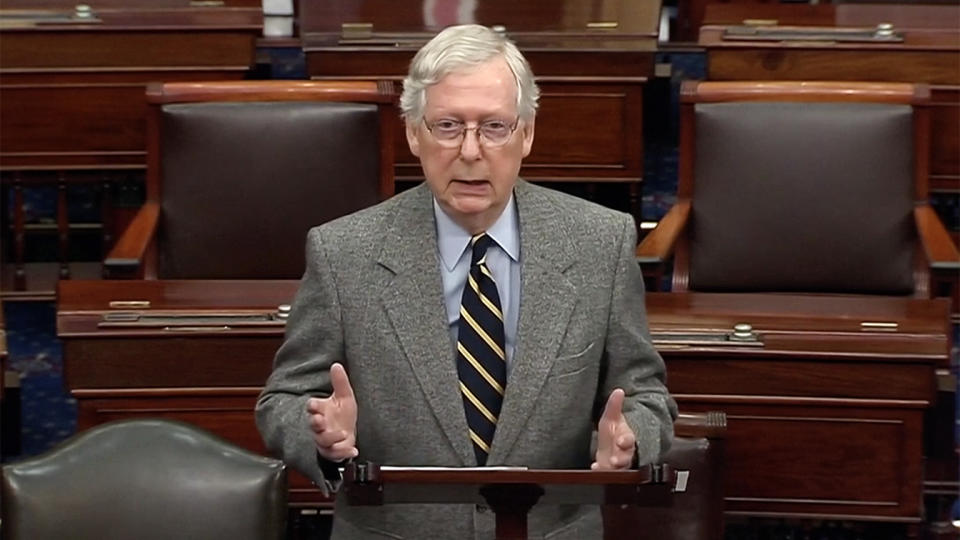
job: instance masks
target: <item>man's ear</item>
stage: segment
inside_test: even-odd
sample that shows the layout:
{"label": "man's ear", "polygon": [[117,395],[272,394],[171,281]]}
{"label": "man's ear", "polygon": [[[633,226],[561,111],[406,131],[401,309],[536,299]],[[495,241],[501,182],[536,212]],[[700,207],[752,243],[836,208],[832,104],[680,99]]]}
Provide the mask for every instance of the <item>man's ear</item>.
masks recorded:
{"label": "man's ear", "polygon": [[410,151],[414,156],[419,157],[419,149],[420,143],[417,131],[419,123],[412,125],[408,119],[405,124],[405,129],[406,137]]}
{"label": "man's ear", "polygon": [[534,138],[535,126],[535,118],[532,118],[528,121],[523,121],[521,128],[521,132],[523,139],[523,158],[527,157],[531,151]]}

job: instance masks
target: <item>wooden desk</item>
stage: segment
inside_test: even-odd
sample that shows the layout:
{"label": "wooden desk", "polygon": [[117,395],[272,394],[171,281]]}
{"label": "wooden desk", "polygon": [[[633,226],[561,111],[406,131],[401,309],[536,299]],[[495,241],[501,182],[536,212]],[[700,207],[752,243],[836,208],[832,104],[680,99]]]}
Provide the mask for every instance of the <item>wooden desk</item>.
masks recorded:
{"label": "wooden desk", "polygon": [[[640,190],[643,174],[643,87],[653,73],[659,21],[660,0],[593,0],[589,2],[520,2],[501,0],[478,2],[472,10],[437,14],[445,2],[436,2],[436,10],[423,9],[396,10],[391,0],[333,0],[324,2],[300,1],[301,32],[309,75],[314,79],[373,78],[401,82],[416,51],[445,25],[467,22],[501,26],[529,60],[541,90],[535,142],[531,153],[524,161],[520,176],[540,182],[623,183],[628,185],[629,209],[639,218]],[[401,123],[397,132],[396,176],[399,183],[419,182],[423,177],[418,160],[409,152]]]}
{"label": "wooden desk", "polygon": [[[751,4],[716,4],[707,6],[704,28],[700,31],[699,44],[707,50],[708,80],[829,80],[923,82],[930,84],[932,97],[930,186],[933,191],[960,192],[960,47],[960,5],[874,5],[852,4],[826,5]],[[733,39],[723,34],[730,26],[742,24],[744,19],[761,19],[775,22],[781,27],[818,27],[827,32],[852,28],[874,28],[881,23],[892,23],[904,38],[899,42],[844,42],[827,40],[801,41],[786,39],[756,40]]]}
{"label": "wooden desk", "polygon": [[10,10],[0,10],[0,37],[3,41],[0,58],[2,108],[0,136],[0,166],[3,170],[92,168],[96,167],[145,166],[145,87],[148,81],[242,79],[254,61],[254,42],[262,30],[262,13],[257,9],[196,8],[143,10],[129,9],[98,10],[95,20],[84,24],[59,11],[34,11],[31,19]]}
{"label": "wooden desk", "polygon": [[[728,413],[726,510],[733,514],[847,518],[918,522],[921,518],[924,412],[935,399],[934,368],[945,363],[949,345],[946,301],[900,298],[804,297],[784,295],[745,295],[652,293],[648,296],[649,318],[656,344],[667,361],[668,385],[684,412],[719,410]],[[78,401],[80,430],[112,419],[142,416],[166,416],[195,423],[259,452],[264,450],[251,415],[257,394],[269,373],[274,352],[282,340],[282,325],[269,322],[251,328],[220,322],[189,328],[104,327],[101,320],[112,311],[147,313],[270,314],[293,297],[298,282],[62,281],[59,286],[58,335],[63,343],[66,385]],[[749,322],[759,334],[760,343],[733,344],[669,342],[664,333],[686,333],[704,339],[726,332],[739,322]],[[290,500],[301,505],[325,502],[298,476]],[[150,309],[109,309],[110,300],[148,300]],[[863,330],[860,322],[897,323],[895,331],[886,323]]]}
{"label": "wooden desk", "polygon": [[[65,280],[58,283],[57,333],[63,342],[65,384],[78,404],[78,431],[115,419],[145,417],[165,417],[192,423],[256,452],[267,453],[255,426],[253,412],[257,397],[272,368],[272,359],[283,338],[283,322],[273,318],[281,304],[292,302],[299,281],[85,281]],[[140,313],[147,314],[265,316],[261,322],[187,321],[147,326],[102,326],[105,313]],[[292,470],[290,476],[290,505],[333,506],[306,478]],[[149,302],[149,308],[109,308],[111,302]]]}
{"label": "wooden desk", "polygon": [[[146,83],[156,81],[242,79],[254,63],[255,41],[262,31],[262,9],[257,7],[158,7],[151,9],[98,6],[91,20],[77,19],[65,10],[0,10],[0,161],[0,182],[13,187],[14,210],[9,224],[14,229],[12,267],[4,271],[4,293],[30,291],[53,298],[53,283],[28,283],[25,264],[26,233],[36,229],[26,227],[23,188],[33,185],[55,186],[59,192],[56,225],[51,231],[58,236],[59,272],[51,277],[70,277],[70,236],[101,224],[87,224],[85,229],[71,223],[67,215],[67,185],[84,183],[99,187],[104,254],[138,203],[146,157]],[[114,6],[122,0],[109,0]]]}
{"label": "wooden desk", "polygon": [[[904,298],[683,293],[656,293],[648,295],[649,320],[655,344],[667,362],[668,386],[683,411],[724,410],[728,416],[726,510],[730,514],[765,515],[918,522],[922,519],[923,449],[924,413],[936,399],[935,368],[946,363],[949,349],[948,301]],[[759,341],[708,341],[731,331],[736,323],[750,323]],[[688,341],[667,339],[670,334],[687,334]]]}

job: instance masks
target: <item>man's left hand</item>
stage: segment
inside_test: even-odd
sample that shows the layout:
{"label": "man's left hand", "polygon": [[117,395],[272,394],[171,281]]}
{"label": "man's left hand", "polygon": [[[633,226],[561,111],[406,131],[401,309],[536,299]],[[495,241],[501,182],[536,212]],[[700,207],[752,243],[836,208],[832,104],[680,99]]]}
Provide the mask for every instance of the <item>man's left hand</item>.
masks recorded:
{"label": "man's left hand", "polygon": [[598,423],[597,448],[595,459],[591,466],[591,470],[603,470],[626,469],[631,466],[636,450],[636,439],[634,433],[627,423],[622,411],[625,392],[621,389],[615,389],[608,398],[603,414]]}

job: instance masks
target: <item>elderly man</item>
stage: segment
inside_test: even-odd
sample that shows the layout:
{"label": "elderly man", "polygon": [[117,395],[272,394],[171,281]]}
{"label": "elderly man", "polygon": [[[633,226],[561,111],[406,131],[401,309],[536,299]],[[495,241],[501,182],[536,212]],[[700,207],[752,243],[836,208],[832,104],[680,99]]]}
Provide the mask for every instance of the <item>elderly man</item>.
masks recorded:
{"label": "elderly man", "polygon": [[[287,335],[257,406],[258,427],[270,448],[326,489],[337,486],[336,463],[355,458],[392,466],[524,466],[532,468],[626,468],[655,460],[669,447],[676,408],[664,385],[664,365],[648,337],[641,275],[634,259],[635,226],[631,216],[519,180],[518,171],[533,144],[538,91],[528,64],[512,42],[483,26],[469,25],[446,28],[416,54],[406,78],[401,102],[410,150],[420,158],[426,182],[387,201],[309,231],[307,246],[307,268],[287,325]],[[494,516],[473,505],[420,505],[352,507],[337,499],[333,538],[493,538]],[[529,515],[530,538],[600,538],[601,524],[598,507],[538,506]]]}

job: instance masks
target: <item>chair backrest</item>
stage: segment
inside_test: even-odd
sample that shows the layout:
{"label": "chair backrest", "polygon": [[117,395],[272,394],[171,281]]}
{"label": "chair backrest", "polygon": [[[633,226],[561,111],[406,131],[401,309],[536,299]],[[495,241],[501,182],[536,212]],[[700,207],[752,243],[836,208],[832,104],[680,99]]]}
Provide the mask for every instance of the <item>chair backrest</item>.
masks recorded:
{"label": "chair backrest", "polygon": [[662,462],[667,464],[678,474],[671,507],[622,507],[606,506],[602,508],[604,524],[604,538],[608,540],[624,540],[646,538],[662,540],[719,540],[723,538],[724,518],[723,472],[726,431],[726,415],[722,412],[703,413],[681,413],[674,425],[675,436],[673,444]]}
{"label": "chair backrest", "polygon": [[167,420],[130,420],[103,424],[75,436],[45,454],[3,467],[2,490],[2,519],[4,540],[81,540],[201,538],[228,538],[234,540],[276,540],[284,536],[286,509],[286,469],[279,460],[256,455],[190,425]]}
{"label": "chair backrest", "polygon": [[151,109],[148,131],[148,199],[159,201],[161,209],[156,245],[156,277],[167,279],[298,279],[304,270],[304,242],[309,228],[379,202],[394,193],[393,153],[397,115],[392,83],[367,81],[235,81],[210,83],[168,83],[149,86],[147,94]]}
{"label": "chair backrest", "polygon": [[692,201],[689,236],[678,246],[673,290],[917,295],[917,272],[923,272],[913,217],[914,202],[927,199],[929,137],[926,132],[929,90],[924,86],[896,83],[724,82],[687,82],[682,88],[679,198]]}

